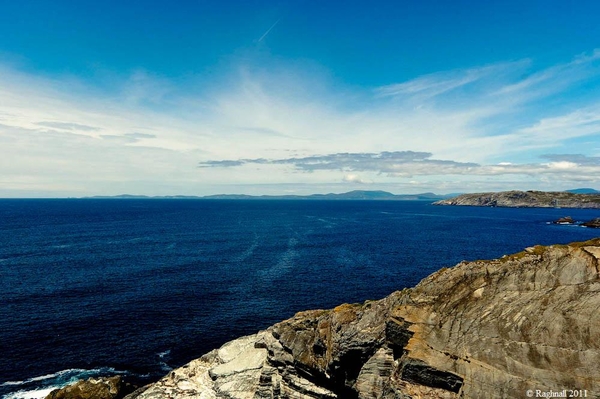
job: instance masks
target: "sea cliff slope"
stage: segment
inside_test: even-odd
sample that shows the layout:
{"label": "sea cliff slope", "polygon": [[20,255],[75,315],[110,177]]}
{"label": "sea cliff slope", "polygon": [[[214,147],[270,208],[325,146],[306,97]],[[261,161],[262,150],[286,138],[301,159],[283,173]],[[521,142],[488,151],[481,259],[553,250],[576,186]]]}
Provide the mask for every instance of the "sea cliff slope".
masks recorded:
{"label": "sea cliff slope", "polygon": [[521,191],[506,191],[504,192],[494,192],[463,194],[453,198],[440,200],[433,203],[435,205],[453,205],[476,206],[520,207],[550,207],[573,208],[600,208],[600,194],[582,194],[566,192]]}
{"label": "sea cliff slope", "polygon": [[466,262],[439,271],[422,280],[416,287],[396,292],[383,299],[359,304],[345,304],[330,310],[306,311],[256,334],[237,339],[170,373],[159,381],[127,396],[128,399],[173,398],[507,398],[528,397],[528,393],[583,389],[587,397],[600,397],[600,238],[588,242],[529,248],[520,253],[493,260]]}

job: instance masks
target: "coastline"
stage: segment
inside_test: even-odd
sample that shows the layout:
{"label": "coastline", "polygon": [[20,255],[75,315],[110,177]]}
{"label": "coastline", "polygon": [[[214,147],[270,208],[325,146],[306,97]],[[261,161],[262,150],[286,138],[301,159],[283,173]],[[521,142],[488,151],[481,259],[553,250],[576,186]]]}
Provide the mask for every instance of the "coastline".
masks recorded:
{"label": "coastline", "polygon": [[444,199],[434,202],[433,205],[450,206],[500,207],[517,208],[563,208],[586,209],[600,209],[600,194],[587,194],[564,192],[520,191],[511,191],[464,194],[448,199]]}
{"label": "coastline", "polygon": [[383,299],[356,304],[343,304],[333,309],[305,311],[256,334],[236,339],[173,371],[159,381],[129,395],[126,399],[148,399],[158,397],[184,398],[205,395],[209,397],[278,397],[292,394],[296,397],[364,397],[387,398],[397,394],[440,398],[519,397],[529,389],[549,390],[559,387],[586,390],[591,398],[600,395],[595,389],[600,385],[600,371],[596,366],[600,358],[600,329],[585,329],[586,325],[600,326],[600,317],[595,310],[600,303],[600,237],[589,241],[558,245],[530,247],[521,252],[486,261],[462,262],[451,268],[443,268],[427,277],[414,287],[395,292]]}

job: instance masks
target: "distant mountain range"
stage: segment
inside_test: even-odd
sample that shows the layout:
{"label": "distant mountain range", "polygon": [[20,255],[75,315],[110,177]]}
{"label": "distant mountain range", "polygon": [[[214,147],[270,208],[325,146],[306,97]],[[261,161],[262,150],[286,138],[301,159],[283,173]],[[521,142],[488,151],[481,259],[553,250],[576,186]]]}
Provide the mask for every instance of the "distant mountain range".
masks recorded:
{"label": "distant mountain range", "polygon": [[315,194],[303,196],[301,195],[264,195],[256,196],[240,194],[224,194],[204,196],[185,196],[181,195],[169,196],[154,196],[134,195],[126,194],[114,196],[101,196],[87,197],[85,198],[106,199],[216,199],[239,200],[255,200],[259,199],[264,200],[357,200],[412,200],[435,201],[451,197],[458,194],[438,195],[433,193],[409,194],[402,194],[398,195],[383,191],[373,191],[356,190],[338,194],[333,193],[325,194]]}
{"label": "distant mountain range", "polygon": [[[598,198],[594,194],[600,195],[600,191],[590,188],[578,188],[560,192],[518,191],[467,194],[455,193],[440,195],[429,192],[417,194],[393,194],[389,192],[377,190],[378,191],[356,190],[338,194],[334,193],[305,195],[261,195],[257,196],[241,194],[222,194],[203,196],[187,196],[183,195],[161,196],[152,196],[124,194],[113,196],[96,196],[84,198],[107,199],[160,199],[233,200],[385,200],[389,201],[402,200],[438,201],[437,205],[456,205],[537,207],[541,206],[560,207],[581,207],[583,202],[583,207],[597,207]],[[586,196],[591,194],[591,198]]]}
{"label": "distant mountain range", "polygon": [[578,188],[576,189],[566,190],[567,192],[577,194],[599,194],[600,192],[600,191],[596,190],[592,188]]}

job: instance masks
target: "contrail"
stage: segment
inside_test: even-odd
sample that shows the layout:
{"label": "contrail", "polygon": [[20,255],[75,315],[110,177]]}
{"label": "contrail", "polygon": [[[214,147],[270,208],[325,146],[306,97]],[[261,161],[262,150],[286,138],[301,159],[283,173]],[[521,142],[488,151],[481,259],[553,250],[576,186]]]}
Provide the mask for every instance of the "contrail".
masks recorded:
{"label": "contrail", "polygon": [[279,19],[258,39],[259,44],[263,39],[264,39],[275,26],[279,23],[280,19]]}

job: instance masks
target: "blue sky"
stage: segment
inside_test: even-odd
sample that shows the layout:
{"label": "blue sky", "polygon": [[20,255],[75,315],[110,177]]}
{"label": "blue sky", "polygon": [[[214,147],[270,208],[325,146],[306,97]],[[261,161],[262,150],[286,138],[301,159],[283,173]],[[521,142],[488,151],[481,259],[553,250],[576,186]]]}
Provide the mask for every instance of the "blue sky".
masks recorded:
{"label": "blue sky", "polygon": [[591,1],[487,2],[461,1],[378,2],[258,1],[230,2],[192,1],[171,2],[161,1],[0,1],[0,197],[16,197],[110,195],[125,193],[154,195],[235,193],[266,194],[341,192],[356,189],[381,189],[397,193],[435,192],[439,193],[518,189],[562,190],[577,187],[600,187],[600,23],[600,3]]}

